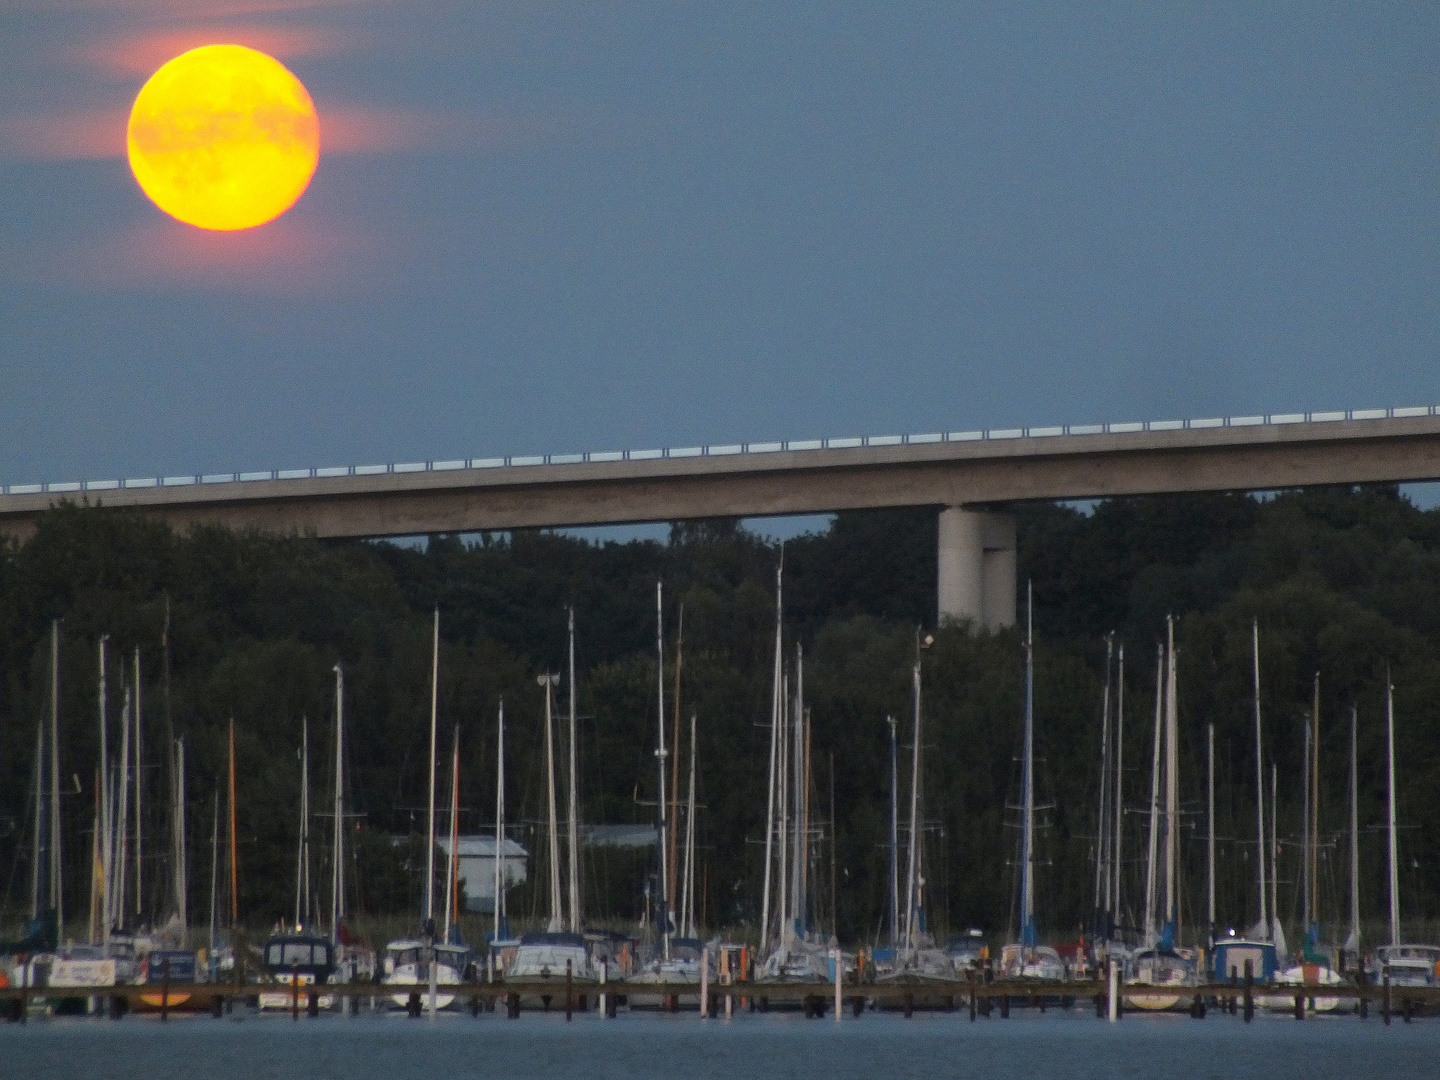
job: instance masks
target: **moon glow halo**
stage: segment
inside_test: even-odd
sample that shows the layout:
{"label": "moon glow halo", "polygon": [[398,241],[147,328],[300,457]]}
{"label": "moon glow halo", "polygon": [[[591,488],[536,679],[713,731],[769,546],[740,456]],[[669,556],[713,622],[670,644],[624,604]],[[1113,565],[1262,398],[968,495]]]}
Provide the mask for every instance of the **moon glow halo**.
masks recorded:
{"label": "moon glow halo", "polygon": [[224,44],[195,48],[165,63],[149,78],[135,99],[127,129],[127,152],[132,172],[143,191],[162,211],[185,223],[208,230],[244,230],[274,220],[294,205],[308,187],[319,159],[319,122],[312,99],[301,81],[278,61],[264,53],[240,45]]}

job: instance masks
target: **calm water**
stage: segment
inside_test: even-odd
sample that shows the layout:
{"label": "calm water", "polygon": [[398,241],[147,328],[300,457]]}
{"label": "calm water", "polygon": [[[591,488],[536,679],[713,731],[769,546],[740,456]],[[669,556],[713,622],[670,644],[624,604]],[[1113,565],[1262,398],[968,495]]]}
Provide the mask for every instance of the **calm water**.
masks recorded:
{"label": "calm water", "polygon": [[448,1080],[461,1077],[610,1080],[792,1078],[1020,1078],[1133,1078],[1176,1080],[1205,1077],[1325,1080],[1440,1076],[1440,1019],[1384,1027],[1379,1019],[1326,1018],[1303,1021],[1260,1015],[1248,1027],[1237,1017],[1127,1017],[1114,1026],[1078,1010],[970,1022],[964,1013],[904,1017],[870,1014],[841,1023],[771,1015],[701,1022],[696,1015],[579,1016],[568,1026],[561,1015],[442,1017],[434,1022],[391,1016],[290,1021],[289,1017],[184,1018],[162,1025],[154,1019],[37,1021],[0,1025],[0,1077],[129,1080],[175,1078],[206,1080]]}

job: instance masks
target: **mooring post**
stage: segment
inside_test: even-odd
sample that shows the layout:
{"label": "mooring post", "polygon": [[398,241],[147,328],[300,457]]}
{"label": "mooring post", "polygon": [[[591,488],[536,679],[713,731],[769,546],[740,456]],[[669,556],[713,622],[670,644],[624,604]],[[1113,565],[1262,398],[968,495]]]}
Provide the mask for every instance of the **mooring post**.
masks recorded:
{"label": "mooring post", "polygon": [[709,1018],[709,950],[707,945],[702,948],[700,979],[700,1015],[702,1020]]}
{"label": "mooring post", "polygon": [[969,1012],[969,1018],[972,1023],[977,1019],[977,993],[974,968],[971,968],[967,974],[968,983]]}
{"label": "mooring post", "polygon": [[565,1004],[566,1022],[571,1021],[573,1008],[573,961],[567,958],[566,963],[565,990]]}
{"label": "mooring post", "polygon": [[299,1009],[299,976],[297,967],[292,966],[291,977],[291,1001],[292,1021],[298,1021]]}
{"label": "mooring post", "polygon": [[608,956],[601,958],[599,978],[600,987],[599,998],[599,1009],[603,1018],[609,1018],[608,1003],[609,996],[605,990],[608,980]]}
{"label": "mooring post", "polygon": [[1391,977],[1387,966],[1383,974],[1382,1018],[1385,1025],[1389,1026],[1391,1022]]}
{"label": "mooring post", "polygon": [[166,955],[162,960],[162,973],[161,1018],[162,1022],[168,1021],[170,978],[170,958]]}
{"label": "mooring post", "polygon": [[1367,977],[1363,955],[1359,957],[1356,975],[1356,983],[1361,992],[1359,996],[1358,1009],[1361,1020],[1368,1019],[1368,996],[1364,992],[1367,986]]}
{"label": "mooring post", "polygon": [[1305,1008],[1304,1004],[1305,998],[1302,993],[1296,993],[1294,1000],[1294,1019],[1303,1021]]}
{"label": "mooring post", "polygon": [[834,1018],[836,1022],[841,1022],[843,1013],[842,987],[843,975],[843,960],[841,951],[838,947],[832,950],[832,955],[834,966]]}
{"label": "mooring post", "polygon": [[1010,1000],[1008,994],[1001,994],[1000,1017],[1004,1019],[1009,1017],[1010,1009]]}
{"label": "mooring post", "polygon": [[1253,960],[1247,958],[1245,962],[1244,977],[1244,1019],[1247,1024],[1253,1020],[1254,1011],[1253,990],[1254,979]]}

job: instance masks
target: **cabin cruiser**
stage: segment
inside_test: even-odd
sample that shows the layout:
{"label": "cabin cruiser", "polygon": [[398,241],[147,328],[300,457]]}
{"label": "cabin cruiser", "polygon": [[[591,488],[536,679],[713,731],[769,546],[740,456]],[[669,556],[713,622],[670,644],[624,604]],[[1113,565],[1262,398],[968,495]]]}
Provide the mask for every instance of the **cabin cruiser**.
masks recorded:
{"label": "cabin cruiser", "polygon": [[1197,959],[1187,950],[1158,946],[1140,950],[1130,956],[1125,969],[1125,1003],[1127,1007],[1151,1011],[1163,1011],[1175,1008],[1180,1005],[1188,990],[1199,984]]}
{"label": "cabin cruiser", "polygon": [[963,935],[951,939],[946,949],[946,953],[956,974],[963,978],[973,971],[977,971],[983,966],[989,955],[988,943],[981,930],[972,928]]}
{"label": "cabin cruiser", "polygon": [[1401,944],[1379,947],[1376,951],[1376,960],[1382,974],[1388,973],[1393,986],[1432,986],[1440,984],[1440,946],[1426,945]]}
{"label": "cabin cruiser", "polygon": [[[326,984],[334,972],[334,947],[329,938],[298,930],[293,933],[278,934],[268,938],[262,949],[262,963],[270,988],[262,990],[258,996],[259,1009],[289,1009],[299,1001],[307,1002],[311,988]],[[328,1009],[334,1005],[333,994],[319,994],[318,1007]]]}
{"label": "cabin cruiser", "polygon": [[474,952],[467,944],[437,941],[432,944],[420,939],[401,939],[387,944],[382,981],[390,992],[393,1003],[399,1008],[411,1008],[411,997],[417,993],[427,998],[431,977],[431,965],[433,961],[436,987],[436,1009],[445,1009],[457,998],[453,988],[465,981],[474,965]]}
{"label": "cabin cruiser", "polygon": [[1014,944],[1007,944],[1002,949],[1000,972],[1003,978],[1017,978],[1056,981],[1062,981],[1067,977],[1066,967],[1057,950],[1049,946]]}
{"label": "cabin cruiser", "polygon": [[703,944],[699,939],[674,937],[669,942],[669,958],[657,955],[644,964],[641,970],[627,980],[627,1001],[630,1008],[659,1008],[665,1004],[661,995],[639,993],[643,986],[658,984],[684,984],[695,988],[695,993],[677,995],[676,1006],[698,1007],[702,967],[708,964],[710,978],[714,980],[715,972],[714,956],[706,958]]}

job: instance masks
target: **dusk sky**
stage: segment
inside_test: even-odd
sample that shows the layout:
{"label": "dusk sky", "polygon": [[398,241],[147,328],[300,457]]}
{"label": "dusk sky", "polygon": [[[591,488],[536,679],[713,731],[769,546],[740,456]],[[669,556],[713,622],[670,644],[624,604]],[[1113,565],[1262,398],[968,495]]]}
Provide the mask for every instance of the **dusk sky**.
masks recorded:
{"label": "dusk sky", "polygon": [[[314,0],[0,0],[0,483],[1433,403],[1437,391],[1440,90],[1440,8],[1425,4],[1226,4],[702,3],[354,2]],[[243,233],[208,233],[169,219],[139,191],[124,156],[126,115],[142,83],[163,61],[197,44],[242,43],[279,57],[308,87],[320,115],[322,160],[307,194],[278,221]]]}

